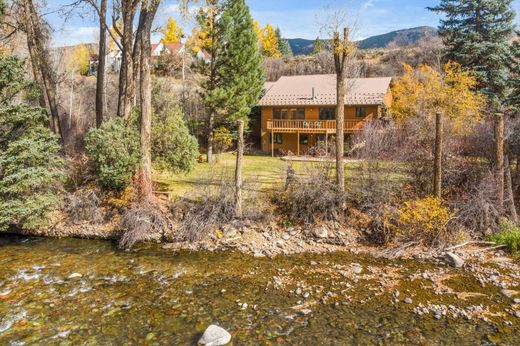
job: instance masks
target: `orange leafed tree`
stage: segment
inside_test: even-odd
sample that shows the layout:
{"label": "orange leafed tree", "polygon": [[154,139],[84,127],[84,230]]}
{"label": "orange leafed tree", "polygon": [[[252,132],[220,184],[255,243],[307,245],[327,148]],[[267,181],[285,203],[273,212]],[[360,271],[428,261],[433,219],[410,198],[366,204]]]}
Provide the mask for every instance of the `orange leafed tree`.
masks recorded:
{"label": "orange leafed tree", "polygon": [[459,63],[448,62],[443,67],[441,72],[427,65],[421,65],[415,69],[408,65],[404,65],[405,73],[392,87],[392,92],[394,100],[391,108],[393,117],[399,121],[415,116],[433,118],[437,112],[442,113],[451,123],[456,131],[463,131],[469,129],[480,120],[482,110],[485,104],[485,97],[476,91],[477,81],[470,71],[464,71]]}

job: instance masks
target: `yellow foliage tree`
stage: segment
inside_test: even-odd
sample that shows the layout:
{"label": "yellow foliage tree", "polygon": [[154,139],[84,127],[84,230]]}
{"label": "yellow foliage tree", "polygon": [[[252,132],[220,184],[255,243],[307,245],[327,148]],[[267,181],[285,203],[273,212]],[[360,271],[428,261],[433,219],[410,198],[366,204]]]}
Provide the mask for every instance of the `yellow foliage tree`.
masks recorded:
{"label": "yellow foliage tree", "polygon": [[88,74],[89,70],[89,59],[90,53],[86,45],[82,44],[75,46],[71,53],[67,55],[65,64],[67,71],[74,73],[78,73],[84,75]]}
{"label": "yellow foliage tree", "polygon": [[196,53],[197,53],[203,50],[210,50],[212,46],[212,37],[211,32],[215,30],[214,23],[214,19],[217,14],[218,9],[214,6],[210,6],[209,2],[207,7],[199,9],[199,13],[197,17],[197,25],[193,28],[191,37],[190,35],[187,45]]}
{"label": "yellow foliage tree", "polygon": [[279,45],[274,28],[271,24],[266,24],[265,28],[262,28],[257,20],[253,20],[253,26],[258,38],[258,46],[263,55],[269,57],[281,57],[282,55],[279,49]]}
{"label": "yellow foliage tree", "polygon": [[262,38],[262,42],[263,52],[265,56],[272,57],[281,57],[281,54],[278,48],[279,46],[278,40],[275,33],[274,29],[271,24],[267,24],[264,30],[264,35]]}
{"label": "yellow foliage tree", "polygon": [[184,36],[182,28],[178,26],[178,25],[174,18],[170,17],[169,16],[166,27],[162,32],[163,33],[163,37],[161,40],[162,43],[180,43],[183,36]]}
{"label": "yellow foliage tree", "polygon": [[442,73],[427,65],[421,65],[415,69],[408,65],[404,64],[405,74],[392,86],[393,102],[391,109],[392,115],[396,120],[401,121],[411,117],[427,117],[433,119],[436,112],[440,112],[448,118],[456,131],[461,132],[470,128],[480,120],[482,110],[485,105],[485,97],[476,91],[478,83],[469,71],[463,71],[460,64],[453,62],[448,62],[443,67]]}

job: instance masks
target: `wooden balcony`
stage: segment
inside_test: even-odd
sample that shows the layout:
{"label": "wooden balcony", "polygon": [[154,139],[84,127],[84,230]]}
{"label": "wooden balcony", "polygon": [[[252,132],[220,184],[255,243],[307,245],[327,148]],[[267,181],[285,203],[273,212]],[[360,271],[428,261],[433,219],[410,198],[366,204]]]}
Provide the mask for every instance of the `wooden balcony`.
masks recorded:
{"label": "wooden balcony", "polygon": [[[336,131],[336,120],[296,120],[274,119],[272,120],[267,120],[267,130],[271,132],[282,133],[301,133],[305,134],[309,133],[324,134],[334,134]],[[345,133],[354,133],[362,130],[364,125],[368,118],[356,120],[346,119],[344,122],[344,129]]]}

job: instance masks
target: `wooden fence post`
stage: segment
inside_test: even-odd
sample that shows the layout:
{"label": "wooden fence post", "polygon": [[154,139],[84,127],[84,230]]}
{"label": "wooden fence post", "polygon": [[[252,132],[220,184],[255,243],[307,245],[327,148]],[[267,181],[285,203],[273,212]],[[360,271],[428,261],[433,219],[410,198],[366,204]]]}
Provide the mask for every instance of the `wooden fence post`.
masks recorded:
{"label": "wooden fence post", "polygon": [[504,184],[505,186],[504,177],[504,115],[501,113],[495,113],[495,130],[496,152],[496,169],[497,189],[498,207],[500,216],[503,216],[504,212]]}
{"label": "wooden fence post", "polygon": [[435,147],[434,170],[434,196],[439,199],[443,198],[442,197],[442,157],[443,135],[443,129],[442,116],[440,112],[436,112],[436,128]]}
{"label": "wooden fence post", "polygon": [[238,124],[238,135],[237,156],[235,174],[235,213],[237,218],[242,218],[243,214],[242,207],[242,166],[244,147],[244,121],[239,119]]}

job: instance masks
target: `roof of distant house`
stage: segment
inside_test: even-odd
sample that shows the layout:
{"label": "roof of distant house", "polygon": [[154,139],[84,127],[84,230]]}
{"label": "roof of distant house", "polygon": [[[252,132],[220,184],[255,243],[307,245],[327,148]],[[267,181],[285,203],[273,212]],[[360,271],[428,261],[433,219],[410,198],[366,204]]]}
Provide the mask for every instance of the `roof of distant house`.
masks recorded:
{"label": "roof of distant house", "polygon": [[[325,74],[321,75],[287,76],[281,77],[277,82],[267,82],[265,85],[266,93],[259,102],[259,106],[296,106],[300,105],[317,106],[332,106],[336,105],[336,75],[332,74]],[[345,105],[381,105],[385,103],[385,96],[389,90],[392,77],[384,77],[382,78],[365,78],[345,79],[345,86],[346,90],[345,97]]]}

